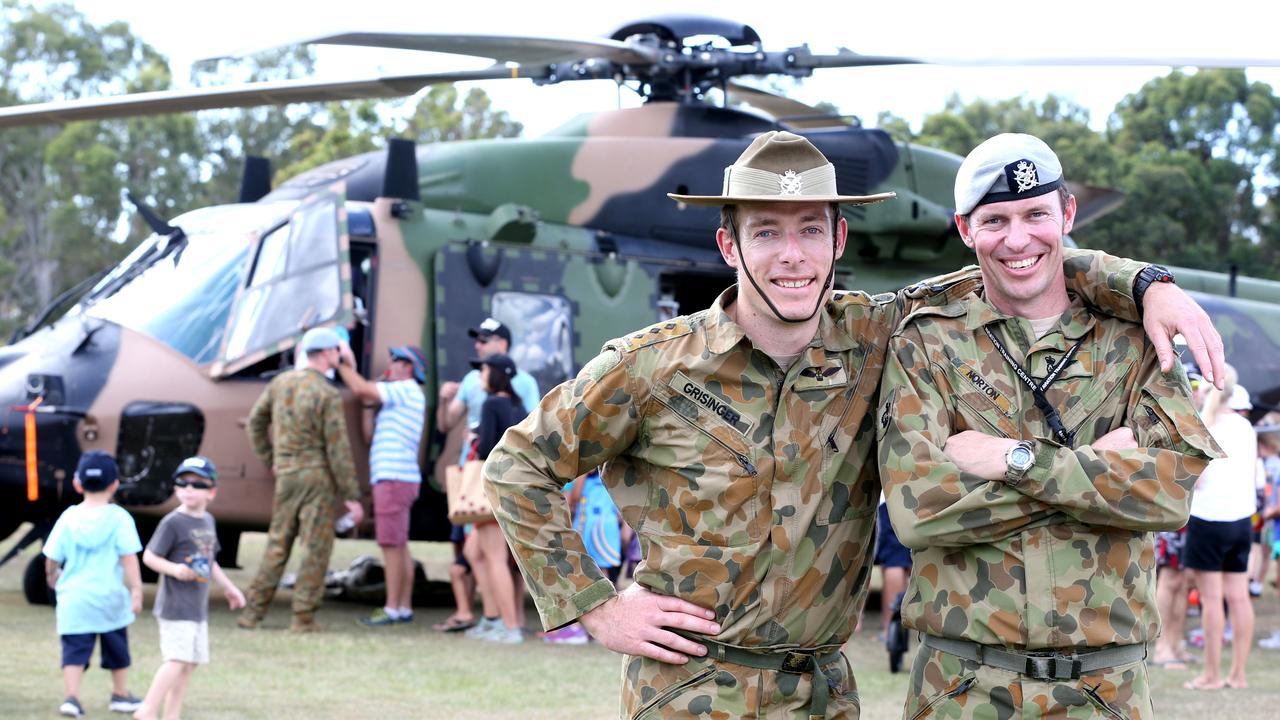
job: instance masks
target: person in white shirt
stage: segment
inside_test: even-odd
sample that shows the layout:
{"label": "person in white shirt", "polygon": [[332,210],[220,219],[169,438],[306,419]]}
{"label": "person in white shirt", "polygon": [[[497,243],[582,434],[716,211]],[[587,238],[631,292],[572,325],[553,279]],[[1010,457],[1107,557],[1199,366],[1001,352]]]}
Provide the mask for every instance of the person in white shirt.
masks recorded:
{"label": "person in white shirt", "polygon": [[[1245,671],[1253,636],[1254,614],[1248,590],[1247,568],[1252,532],[1252,517],[1256,508],[1255,484],[1257,460],[1257,434],[1248,420],[1230,408],[1228,403],[1237,381],[1236,370],[1228,364],[1226,368],[1225,388],[1221,391],[1202,381],[1197,390],[1198,399],[1202,398],[1201,414],[1213,437],[1226,453],[1226,457],[1212,460],[1198,479],[1193,496],[1183,558],[1185,566],[1192,571],[1200,596],[1205,644],[1205,671],[1183,685],[1189,689],[1243,688],[1247,685]],[[1225,679],[1219,674],[1225,621],[1223,610],[1224,597],[1232,619],[1234,639],[1232,663]]]}

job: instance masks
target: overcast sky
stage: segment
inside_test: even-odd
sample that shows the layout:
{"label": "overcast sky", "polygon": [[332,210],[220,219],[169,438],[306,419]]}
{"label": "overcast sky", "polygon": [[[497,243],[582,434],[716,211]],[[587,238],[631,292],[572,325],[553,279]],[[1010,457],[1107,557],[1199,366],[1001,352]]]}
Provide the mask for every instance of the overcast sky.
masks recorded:
{"label": "overcast sky", "polygon": [[[197,3],[169,0],[77,0],[73,4],[97,23],[121,19],[172,60],[178,79],[185,82],[187,65],[196,58],[264,48],[306,36],[338,31],[379,30],[480,33],[561,37],[601,37],[631,20],[669,13],[694,13],[732,18],[753,25],[770,51],[807,43],[816,50],[845,46],[859,53],[967,58],[1012,57],[1171,57],[1280,58],[1275,49],[1280,3],[1258,1],[1045,0],[1024,4],[1001,2],[914,0],[910,2],[763,2],[756,0],[726,2],[651,0],[633,3],[583,2],[362,0],[349,4],[311,0],[224,0]],[[1116,102],[1151,78],[1167,74],[1169,67],[966,67],[908,66],[893,68],[856,68],[820,71],[793,95],[806,103],[825,100],[871,124],[883,109],[907,118],[917,128],[924,115],[940,109],[948,96],[957,92],[965,99],[1042,98],[1051,91],[1091,108],[1093,126],[1101,129]],[[617,107],[619,93],[610,81],[580,82],[542,89],[523,81],[491,81],[481,86],[533,136],[552,128],[579,112]],[[320,73],[327,77],[350,77],[374,72],[405,73],[485,66],[487,61],[391,51],[324,48],[320,54]],[[1280,86],[1280,69],[1250,70],[1249,77]]]}

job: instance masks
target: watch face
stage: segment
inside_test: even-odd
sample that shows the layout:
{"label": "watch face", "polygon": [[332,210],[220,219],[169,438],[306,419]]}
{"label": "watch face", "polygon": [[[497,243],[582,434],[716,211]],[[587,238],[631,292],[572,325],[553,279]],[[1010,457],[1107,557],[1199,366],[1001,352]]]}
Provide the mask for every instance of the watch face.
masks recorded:
{"label": "watch face", "polygon": [[1030,449],[1023,446],[1016,446],[1010,453],[1010,464],[1018,468],[1027,467],[1033,463],[1034,457]]}

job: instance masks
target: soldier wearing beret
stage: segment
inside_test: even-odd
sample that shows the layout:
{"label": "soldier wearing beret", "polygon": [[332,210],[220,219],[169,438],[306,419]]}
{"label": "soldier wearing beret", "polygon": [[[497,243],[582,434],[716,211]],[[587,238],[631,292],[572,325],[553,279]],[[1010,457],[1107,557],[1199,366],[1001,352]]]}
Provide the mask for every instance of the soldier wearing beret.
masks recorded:
{"label": "soldier wearing beret", "polygon": [[258,571],[246,595],[246,606],[237,621],[241,628],[256,628],[267,612],[296,540],[301,542],[301,561],[293,594],[291,631],[305,633],[320,629],[314,618],[323,594],[324,580],[333,547],[336,498],[340,498],[357,523],[364,517],[339,391],[327,379],[325,374],[339,365],[342,340],[331,328],[312,328],[303,335],[298,350],[306,354],[306,366],[274,377],[249,413],[248,435],[254,452],[272,472],[276,485],[266,548]]}
{"label": "soldier wearing beret", "polygon": [[[1153,531],[1179,529],[1187,520],[1192,487],[1209,459],[1221,453],[1197,413],[1180,363],[1163,373],[1154,347],[1137,324],[1102,315],[1069,288],[1063,273],[1063,235],[1071,230],[1077,203],[1064,184],[1060,162],[1046,144],[1030,135],[1004,134],[985,141],[964,160],[955,182],[956,221],[964,242],[976,252],[983,283],[944,303],[909,312],[891,338],[881,391],[879,456],[890,515],[901,541],[915,551],[913,573],[903,607],[904,624],[925,634],[912,670],[904,717],[1118,717],[1153,718],[1144,658],[1161,625],[1155,603]],[[1153,265],[1140,273],[1139,284],[1166,279],[1167,272]]]}
{"label": "soldier wearing beret", "polygon": [[[971,270],[882,296],[831,291],[835,263],[844,250],[847,230],[839,205],[875,203],[892,195],[841,195],[832,165],[808,140],[784,131],[758,136],[725,174],[722,195],[672,195],[677,202],[722,207],[716,246],[739,279],[706,310],[666,321],[609,342],[577,377],[552,391],[530,417],[508,431],[485,465],[490,497],[548,631],[578,620],[607,647],[625,653],[621,713],[625,717],[858,717],[857,687],[839,648],[851,635],[867,591],[880,486],[874,452],[874,416],[888,335],[905,314],[929,305],[946,304],[976,289],[977,273]],[[587,553],[572,527],[562,488],[567,482],[605,463],[603,482],[641,542],[643,558],[631,587],[619,594]],[[1138,264],[1083,252],[1068,263],[1095,303],[1135,316],[1130,294]]]}

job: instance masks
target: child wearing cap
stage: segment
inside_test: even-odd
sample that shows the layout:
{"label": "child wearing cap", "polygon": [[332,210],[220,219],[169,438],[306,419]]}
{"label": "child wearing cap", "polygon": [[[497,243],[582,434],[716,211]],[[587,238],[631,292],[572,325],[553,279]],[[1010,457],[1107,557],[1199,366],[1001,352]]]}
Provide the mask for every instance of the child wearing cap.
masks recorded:
{"label": "child wearing cap", "polygon": [[126,630],[142,607],[141,575],[136,554],[142,549],[135,523],[126,510],[110,502],[118,486],[119,470],[114,458],[101,450],[82,454],[73,481],[74,489],[83,495],[83,501],[64,510],[44,543],[43,553],[46,557],[46,576],[57,597],[56,620],[62,648],[62,671],[66,697],[58,711],[69,718],[85,715],[80,700],[80,685],[97,640],[101,646],[101,666],[111,672],[113,689],[108,706],[111,711],[129,713],[137,709],[141,701],[127,690],[127,671],[131,663]]}
{"label": "child wearing cap", "polygon": [[164,662],[157,671],[144,700],[133,717],[137,720],[149,720],[156,717],[164,703],[164,718],[178,718],[195,667],[209,661],[207,616],[210,579],[221,585],[231,610],[245,606],[244,594],[227,578],[216,560],[218,545],[215,521],[206,508],[216,495],[216,468],[207,458],[196,456],[183,461],[173,475],[178,506],[161,520],[144,553],[143,562],[162,577],[154,608],[159,627],[160,649]]}

